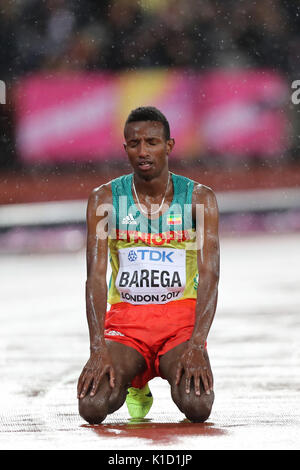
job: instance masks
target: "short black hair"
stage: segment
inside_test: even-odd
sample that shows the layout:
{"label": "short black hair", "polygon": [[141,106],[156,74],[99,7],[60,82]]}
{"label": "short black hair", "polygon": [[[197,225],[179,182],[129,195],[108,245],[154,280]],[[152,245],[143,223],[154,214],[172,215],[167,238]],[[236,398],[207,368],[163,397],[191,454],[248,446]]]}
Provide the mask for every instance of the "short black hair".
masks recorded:
{"label": "short black hair", "polygon": [[131,111],[126,121],[124,129],[125,129],[126,125],[133,122],[145,121],[149,121],[160,122],[163,124],[165,137],[168,141],[170,138],[170,129],[169,122],[161,111],[156,108],[152,106],[147,106],[143,107],[139,107]]}

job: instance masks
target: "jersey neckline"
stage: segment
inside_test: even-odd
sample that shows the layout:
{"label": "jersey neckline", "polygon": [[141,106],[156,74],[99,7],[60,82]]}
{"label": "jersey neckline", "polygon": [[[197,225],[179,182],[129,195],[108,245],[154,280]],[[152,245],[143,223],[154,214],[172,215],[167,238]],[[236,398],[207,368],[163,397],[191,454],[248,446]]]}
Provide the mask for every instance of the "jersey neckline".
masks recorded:
{"label": "jersey neckline", "polygon": [[162,213],[159,217],[155,218],[152,218],[146,217],[135,202],[133,195],[132,188],[133,173],[130,174],[130,197],[132,205],[135,207],[140,216],[141,216],[150,223],[149,222],[153,221],[157,222],[158,221],[160,223],[163,217],[168,214],[172,206],[175,202],[176,201],[175,190],[174,173],[170,172],[171,178],[172,178],[173,188],[173,197],[171,203],[166,211]]}

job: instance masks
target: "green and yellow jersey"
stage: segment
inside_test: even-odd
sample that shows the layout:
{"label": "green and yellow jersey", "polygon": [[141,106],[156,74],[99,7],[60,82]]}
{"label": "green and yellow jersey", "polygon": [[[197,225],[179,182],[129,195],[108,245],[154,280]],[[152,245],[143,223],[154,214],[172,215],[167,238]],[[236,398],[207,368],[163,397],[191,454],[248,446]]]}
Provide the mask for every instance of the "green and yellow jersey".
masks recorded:
{"label": "green and yellow jersey", "polygon": [[109,256],[112,272],[109,286],[108,301],[111,305],[121,302],[128,302],[132,304],[162,304],[172,301],[197,297],[198,276],[196,242],[196,228],[192,218],[192,197],[194,182],[188,178],[171,173],[174,190],[173,200],[168,210],[156,219],[149,219],[140,211],[133,198],[132,189],[132,182],[133,174],[125,175],[111,181],[112,194],[114,213],[110,222],[110,234],[108,240]]}

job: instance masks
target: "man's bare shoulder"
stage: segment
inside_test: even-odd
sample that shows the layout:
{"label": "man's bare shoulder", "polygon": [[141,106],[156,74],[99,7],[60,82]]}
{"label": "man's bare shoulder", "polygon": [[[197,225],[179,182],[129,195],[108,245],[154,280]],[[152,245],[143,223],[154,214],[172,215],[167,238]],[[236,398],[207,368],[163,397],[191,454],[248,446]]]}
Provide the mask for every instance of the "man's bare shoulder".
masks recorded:
{"label": "man's bare shoulder", "polygon": [[109,182],[94,188],[91,192],[88,199],[88,204],[92,206],[97,205],[100,203],[112,203],[112,195],[111,182]]}
{"label": "man's bare shoulder", "polygon": [[203,203],[201,204],[208,203],[217,205],[216,204],[216,196],[214,191],[210,187],[200,183],[196,181],[192,181],[194,182],[193,195],[193,202],[198,203]]}

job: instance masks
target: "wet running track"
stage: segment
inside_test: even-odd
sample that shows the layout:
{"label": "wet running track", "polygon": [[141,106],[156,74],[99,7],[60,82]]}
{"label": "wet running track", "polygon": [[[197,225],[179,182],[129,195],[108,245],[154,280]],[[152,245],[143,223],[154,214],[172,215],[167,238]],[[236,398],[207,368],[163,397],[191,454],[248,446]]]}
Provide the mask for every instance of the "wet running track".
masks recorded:
{"label": "wet running track", "polygon": [[29,255],[1,256],[0,310],[1,322],[0,368],[1,372],[0,449],[103,449],[107,450],[144,449],[299,449],[300,435],[300,269],[300,234],[263,236],[221,239],[221,277],[218,309],[208,340],[208,345],[215,381],[216,398],[211,416],[206,424],[193,424],[188,422],[172,402],[167,381],[157,378],[149,382],[155,401],[147,419],[141,422],[130,421],[125,405],[98,426],[87,426],[77,413],[76,382],[89,353],[88,333],[85,315],[84,285],[85,281],[85,254]]}

